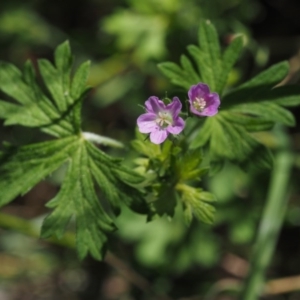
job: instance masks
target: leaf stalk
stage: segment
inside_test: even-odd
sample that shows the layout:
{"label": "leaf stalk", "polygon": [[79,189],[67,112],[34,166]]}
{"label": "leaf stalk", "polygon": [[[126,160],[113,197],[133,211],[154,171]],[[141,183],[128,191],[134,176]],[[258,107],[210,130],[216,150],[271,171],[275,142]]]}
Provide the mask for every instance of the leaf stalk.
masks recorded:
{"label": "leaf stalk", "polygon": [[103,136],[94,133],[88,132],[82,132],[82,136],[87,140],[93,143],[101,145],[108,146],[116,148],[124,148],[124,144],[116,140]]}

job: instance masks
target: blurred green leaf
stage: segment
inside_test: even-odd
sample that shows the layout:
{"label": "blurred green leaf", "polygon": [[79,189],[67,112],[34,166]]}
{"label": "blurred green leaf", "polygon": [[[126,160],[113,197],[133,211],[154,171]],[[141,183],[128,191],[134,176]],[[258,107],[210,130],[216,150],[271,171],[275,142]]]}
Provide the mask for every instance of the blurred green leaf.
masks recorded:
{"label": "blurred green leaf", "polygon": [[118,49],[125,51],[133,51],[133,57],[139,62],[144,61],[150,58],[160,58],[166,53],[165,42],[165,38],[168,22],[163,15],[143,13],[122,9],[103,20],[103,29],[108,33],[116,35],[117,39],[116,38]]}

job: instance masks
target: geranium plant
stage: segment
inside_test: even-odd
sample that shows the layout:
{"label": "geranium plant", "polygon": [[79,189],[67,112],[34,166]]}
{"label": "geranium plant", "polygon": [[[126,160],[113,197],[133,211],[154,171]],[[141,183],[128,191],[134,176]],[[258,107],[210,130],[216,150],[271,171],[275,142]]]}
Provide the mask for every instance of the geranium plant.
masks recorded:
{"label": "geranium plant", "polygon": [[116,220],[123,205],[141,214],[147,215],[147,220],[164,215],[174,217],[175,207],[180,207],[187,225],[195,218],[210,225],[214,221],[216,197],[202,187],[201,180],[209,171],[213,175],[228,161],[244,169],[273,167],[273,158],[271,150],[257,138],[253,133],[272,129],[276,122],[290,127],[296,124],[293,114],[285,108],[300,104],[299,87],[280,85],[289,70],[288,62],[277,63],[248,81],[230,90],[225,87],[230,72],[243,50],[243,36],[237,36],[223,52],[214,26],[208,21],[202,21],[199,30],[199,46],[192,45],[187,48],[192,59],[182,54],[180,64],[166,62],[159,64],[159,69],[174,84],[183,89],[186,98],[161,99],[151,95],[146,102],[141,99],[145,106],[137,120],[137,138],[130,144],[140,156],[132,162],[135,166],[134,170],[124,165],[120,159],[110,156],[97,146],[123,147],[122,142],[81,130],[81,109],[85,96],[89,89],[86,85],[90,63],[85,61],[73,74],[72,69],[73,58],[68,42],[59,45],[54,52],[54,65],[45,59],[38,60],[38,67],[45,86],[38,85],[36,72],[31,62],[26,62],[22,71],[10,63],[0,62],[0,90],[15,101],[0,100],[0,115],[6,126],[18,125],[37,128],[54,138],[47,141],[18,147],[10,144],[5,144],[0,155],[0,205],[4,206],[18,196],[24,194],[40,181],[64,164],[68,166],[58,194],[46,205],[52,210],[44,220],[41,229],[41,236],[45,238],[52,236],[62,237],[68,224],[75,220],[76,243],[78,254],[81,259],[90,254],[97,259],[103,259],[108,233],[117,230]]}

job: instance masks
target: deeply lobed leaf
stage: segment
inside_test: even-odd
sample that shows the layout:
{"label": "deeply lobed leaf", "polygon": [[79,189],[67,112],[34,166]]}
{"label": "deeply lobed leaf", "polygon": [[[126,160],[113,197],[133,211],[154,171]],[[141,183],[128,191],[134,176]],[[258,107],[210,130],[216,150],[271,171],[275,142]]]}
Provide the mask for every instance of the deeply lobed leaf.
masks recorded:
{"label": "deeply lobed leaf", "polygon": [[226,84],[230,72],[240,55],[243,45],[243,40],[241,36],[235,37],[222,56],[218,36],[215,28],[210,21],[201,21],[198,34],[199,46],[191,45],[187,47],[189,53],[193,59],[197,67],[198,72],[195,71],[193,64],[184,54],[181,58],[181,66],[176,65],[175,63],[169,62],[161,63],[158,66],[161,71],[172,83],[185,89],[189,89],[191,85],[197,84],[199,81],[209,84],[211,91],[221,94]]}
{"label": "deeply lobed leaf", "polygon": [[1,153],[0,160],[0,187],[1,191],[0,206],[2,206],[13,200],[16,196],[25,194],[27,192],[36,184],[54,171],[61,165],[70,158],[71,153],[77,148],[76,137],[69,137],[63,139],[24,146],[19,148],[10,146],[6,147],[5,151]]}
{"label": "deeply lobed leaf", "polygon": [[0,206],[5,205],[19,195],[25,194],[36,184],[64,164],[68,166],[60,191],[47,205],[54,210],[44,221],[42,228],[42,237],[48,237],[54,235],[61,237],[69,223],[75,221],[76,225],[76,239],[78,255],[81,259],[90,254],[98,260],[102,257],[107,232],[115,230],[114,218],[120,211],[120,206],[124,203],[139,212],[146,213],[148,209],[139,186],[144,177],[121,165],[121,160],[108,156],[85,139],[86,135],[81,132],[81,102],[87,91],[86,82],[89,70],[89,62],[83,63],[77,70],[72,79],[71,72],[73,59],[68,41],[57,47],[54,57],[55,65],[46,60],[39,60],[39,67],[48,93],[44,92],[37,82],[34,68],[31,62],[26,63],[22,72],[12,65],[7,63],[0,63],[0,88],[5,94],[14,99],[16,103],[0,100],[0,117],[5,119],[5,125],[17,124],[30,127],[37,127],[59,139],[20,147],[7,146],[0,154]]}
{"label": "deeply lobed leaf", "polygon": [[89,69],[89,62],[83,63],[75,73],[73,79],[71,78],[72,58],[69,42],[65,42],[57,47],[55,54],[55,67],[48,60],[42,59],[38,61],[39,68],[46,87],[51,97],[48,97],[37,83],[35,72],[31,62],[26,62],[24,68],[23,73],[10,63],[0,62],[0,89],[6,94],[17,101],[20,104],[16,104],[0,101],[0,107],[4,112],[0,113],[0,117],[5,119],[5,125],[20,125],[30,127],[37,127],[47,133],[56,137],[64,137],[80,133],[80,116],[81,102],[87,90],[86,85]]}

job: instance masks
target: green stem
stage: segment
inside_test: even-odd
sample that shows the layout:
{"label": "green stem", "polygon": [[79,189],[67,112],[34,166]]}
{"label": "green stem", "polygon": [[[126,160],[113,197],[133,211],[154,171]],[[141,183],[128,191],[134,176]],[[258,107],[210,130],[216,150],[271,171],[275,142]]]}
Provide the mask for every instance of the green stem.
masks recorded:
{"label": "green stem", "polygon": [[[34,224],[34,222],[23,219],[10,215],[3,213],[0,212],[0,227],[10,229],[19,232],[37,239],[40,238],[40,228]],[[66,232],[62,239],[60,239],[53,237],[44,240],[61,246],[64,246],[70,248],[75,248],[75,235],[70,232]]]}
{"label": "green stem", "polygon": [[98,144],[112,147],[117,148],[124,148],[124,145],[120,142],[110,138],[103,136],[98,135],[94,133],[86,132],[82,132],[83,137],[87,140],[94,143]]}
{"label": "green stem", "polygon": [[266,205],[263,212],[262,217],[252,255],[250,262],[250,268],[240,299],[245,300],[254,300],[259,299],[265,280],[265,273],[273,255],[277,240],[277,238],[283,222],[285,213],[287,207],[288,191],[288,186],[293,160],[293,156],[289,148],[289,142],[287,137],[284,132],[280,131],[279,136],[281,147],[276,156],[274,167],[272,174],[268,196]]}

